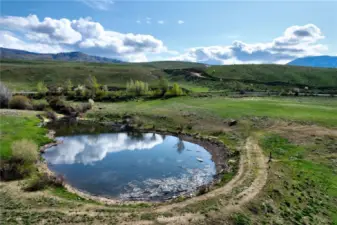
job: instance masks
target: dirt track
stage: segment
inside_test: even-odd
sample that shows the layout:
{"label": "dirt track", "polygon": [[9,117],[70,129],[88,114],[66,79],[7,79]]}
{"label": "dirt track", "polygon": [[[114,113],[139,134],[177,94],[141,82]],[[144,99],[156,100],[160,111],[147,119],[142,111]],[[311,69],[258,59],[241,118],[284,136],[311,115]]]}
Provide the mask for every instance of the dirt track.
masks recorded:
{"label": "dirt track", "polygon": [[[267,158],[264,155],[256,140],[252,137],[249,137],[246,141],[245,145],[242,150],[238,172],[234,178],[224,186],[206,194],[192,198],[182,202],[158,207],[154,211],[159,213],[170,212],[213,198],[220,198],[221,206],[220,211],[227,213],[234,210],[238,210],[241,206],[253,199],[262,189],[267,182],[268,170]],[[166,218],[162,217],[157,219],[157,221],[169,224],[187,224],[193,221],[203,219],[203,215],[199,214],[188,213],[182,215]]]}

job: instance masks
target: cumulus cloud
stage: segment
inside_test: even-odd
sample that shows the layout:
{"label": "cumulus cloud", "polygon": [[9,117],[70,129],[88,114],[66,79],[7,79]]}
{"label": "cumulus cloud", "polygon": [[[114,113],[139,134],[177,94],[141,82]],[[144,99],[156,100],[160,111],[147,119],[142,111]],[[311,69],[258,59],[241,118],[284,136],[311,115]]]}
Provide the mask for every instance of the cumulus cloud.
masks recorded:
{"label": "cumulus cloud", "polygon": [[8,28],[13,30],[30,31],[29,35],[34,38],[35,36],[42,39],[43,41],[48,43],[55,42],[63,44],[73,44],[81,40],[81,34],[72,28],[70,20],[62,18],[58,20],[47,17],[41,22],[36,15],[30,15],[26,17],[21,17],[9,16],[0,18],[0,25]]}
{"label": "cumulus cloud", "polygon": [[104,10],[104,11],[109,9],[112,4],[113,6],[114,2],[115,1],[109,0],[80,0],[81,2],[94,9],[100,10]]}
{"label": "cumulus cloud", "polygon": [[157,24],[164,24],[164,22],[165,21],[161,20],[156,21],[159,23]]}
{"label": "cumulus cloud", "polygon": [[117,134],[104,134],[96,137],[94,136],[80,136],[68,138],[67,137],[63,138],[63,144],[58,145],[53,147],[45,152],[44,157],[49,163],[54,164],[70,164],[79,163],[87,165],[104,159],[108,153],[115,153],[127,150],[131,151],[136,150],[145,150],[150,149],[163,142],[163,138],[161,135],[148,133],[143,135],[142,139],[134,139],[125,133],[121,133]]}
{"label": "cumulus cloud", "polygon": [[177,23],[179,24],[183,24],[186,23],[182,20],[178,20]]}
{"label": "cumulus cloud", "polygon": [[[69,20],[64,18],[60,19],[54,19],[47,17],[40,21],[36,15],[30,15],[26,17],[16,17],[14,16],[0,17],[0,25],[6,29],[23,35],[25,38],[17,38],[20,42],[19,49],[27,50],[29,47],[24,44],[29,42],[30,44],[42,45],[58,46],[53,52],[57,49],[73,49],[86,52],[92,54],[121,58],[121,59],[128,58],[137,60],[146,58],[146,53],[159,53],[168,51],[162,41],[150,35],[127,33],[121,33],[105,29],[100,23],[93,21],[90,17],[86,18],[82,18],[75,20]],[[33,51],[42,52],[38,48]],[[147,21],[151,21],[151,18],[147,18]]]}
{"label": "cumulus cloud", "polygon": [[59,45],[54,45],[38,43],[31,43],[23,41],[21,39],[11,32],[7,31],[0,31],[0,47],[16,49],[18,49],[35,52],[46,53],[57,53],[65,51],[69,51],[72,49],[67,49],[62,47]]}
{"label": "cumulus cloud", "polygon": [[309,24],[302,26],[292,26],[286,29],[283,35],[274,39],[270,42],[249,44],[241,41],[234,41],[231,45],[225,46],[214,46],[190,48],[179,56],[172,58],[174,60],[201,62],[212,64],[228,64],[261,63],[286,63],[296,58],[311,55],[318,55],[327,50],[327,46],[318,43],[318,41],[324,38],[323,34],[319,28],[313,24]]}

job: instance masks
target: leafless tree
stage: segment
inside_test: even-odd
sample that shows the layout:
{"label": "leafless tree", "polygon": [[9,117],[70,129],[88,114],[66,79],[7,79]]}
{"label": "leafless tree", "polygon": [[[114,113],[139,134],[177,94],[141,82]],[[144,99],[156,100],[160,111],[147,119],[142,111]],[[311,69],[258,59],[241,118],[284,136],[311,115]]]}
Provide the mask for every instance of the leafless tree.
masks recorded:
{"label": "leafless tree", "polygon": [[8,107],[8,104],[12,97],[12,94],[10,90],[1,82],[0,83],[0,108],[3,108]]}

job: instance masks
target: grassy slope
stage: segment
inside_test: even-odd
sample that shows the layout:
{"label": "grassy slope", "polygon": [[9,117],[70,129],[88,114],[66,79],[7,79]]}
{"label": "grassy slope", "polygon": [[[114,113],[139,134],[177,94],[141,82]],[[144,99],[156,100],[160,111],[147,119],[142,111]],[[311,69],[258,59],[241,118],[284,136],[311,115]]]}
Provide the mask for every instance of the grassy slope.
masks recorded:
{"label": "grassy slope", "polygon": [[232,65],[230,66],[212,66],[207,68],[207,72],[212,75],[219,78],[234,80],[251,81],[266,82],[264,83],[273,82],[278,82],[294,84],[305,85],[317,87],[337,87],[337,69],[311,68],[313,67],[302,67],[279,65]]}
{"label": "grassy slope", "polygon": [[[19,90],[34,90],[37,82],[43,81],[49,84],[55,84],[62,85],[66,79],[71,79],[74,84],[83,84],[89,74],[96,76],[99,82],[111,86],[125,86],[126,82],[131,79],[147,81],[151,84],[157,84],[158,77],[163,75],[167,76],[169,80],[183,84],[183,85],[196,91],[205,91],[208,87],[217,86],[221,87],[220,77],[224,81],[237,80],[249,83],[253,82],[262,83],[273,83],[282,82],[282,85],[290,84],[294,86],[298,85],[304,85],[322,87],[337,87],[337,69],[332,69],[310,68],[289,66],[271,65],[244,65],[222,66],[212,66],[207,68],[202,64],[186,62],[161,62],[139,63],[111,64],[87,63],[65,62],[37,61],[21,61],[3,60],[1,63],[1,81],[3,81],[11,88]],[[202,79],[190,78],[186,79],[185,75],[177,76],[178,75],[171,76],[162,71],[164,69],[175,69],[192,68],[204,69],[218,80],[213,81]]]}
{"label": "grassy slope", "polygon": [[33,141],[40,146],[49,142],[49,139],[45,135],[46,129],[38,127],[37,125],[39,121],[34,115],[33,113],[26,113],[19,116],[7,115],[1,115],[0,118],[1,141],[0,156],[1,159],[5,159],[11,156],[11,145],[14,141],[24,139],[32,140]]}
{"label": "grassy slope", "polygon": [[161,72],[153,68],[140,66],[136,64],[129,65],[121,64],[107,64],[85,63],[52,62],[43,62],[41,63],[35,62],[33,63],[2,63],[1,68],[1,80],[8,84],[8,86],[19,90],[23,89],[27,90],[31,90],[35,88],[38,81],[43,81],[48,84],[53,84],[62,85],[66,79],[71,79],[74,85],[79,84],[83,84],[85,80],[90,74],[96,76],[99,82],[105,84],[113,86],[125,86],[126,82],[130,80],[130,79],[146,81],[151,83],[157,80],[157,75],[163,74]]}
{"label": "grassy slope", "polygon": [[103,110],[98,110],[97,113],[108,113],[112,111],[145,113],[148,114],[173,113],[177,114],[181,110],[199,113],[205,112],[207,111],[224,118],[236,118],[258,116],[265,116],[273,118],[277,118],[318,123],[328,126],[337,127],[337,100],[332,98],[275,98],[241,98],[237,99],[217,97],[209,98],[196,98],[183,97],[166,100],[147,101],[140,104],[136,104],[133,102],[111,104],[107,103],[97,103],[98,107],[103,107]]}

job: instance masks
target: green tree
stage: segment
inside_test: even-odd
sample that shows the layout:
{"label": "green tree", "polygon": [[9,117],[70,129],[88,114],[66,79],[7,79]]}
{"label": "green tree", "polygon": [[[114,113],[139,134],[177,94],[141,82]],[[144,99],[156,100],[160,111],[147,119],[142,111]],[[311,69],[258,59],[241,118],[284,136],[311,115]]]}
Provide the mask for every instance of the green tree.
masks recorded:
{"label": "green tree", "polygon": [[168,89],[169,88],[168,81],[166,78],[162,77],[160,77],[159,81],[159,85],[158,85],[160,90],[161,90],[162,95],[164,95]]}
{"label": "green tree", "polygon": [[65,84],[64,90],[68,92],[72,91],[72,89],[73,85],[71,80],[69,79],[68,79]]}
{"label": "green tree", "polygon": [[131,81],[127,82],[126,89],[127,92],[137,96],[145,95],[147,94],[149,90],[148,83],[141,81],[136,80],[135,83],[133,80],[129,80]]}
{"label": "green tree", "polygon": [[97,81],[96,77],[91,75],[90,74],[87,80],[87,85],[91,93],[90,93],[92,97],[96,97],[95,96],[97,92],[98,90],[99,92],[100,85]]}
{"label": "green tree", "polygon": [[39,83],[38,81],[37,87],[37,91],[40,93],[45,93],[49,90],[48,89],[44,82],[40,81]]}
{"label": "green tree", "polygon": [[178,84],[176,83],[174,83],[172,89],[172,95],[177,96],[183,95],[184,94],[182,90]]}

